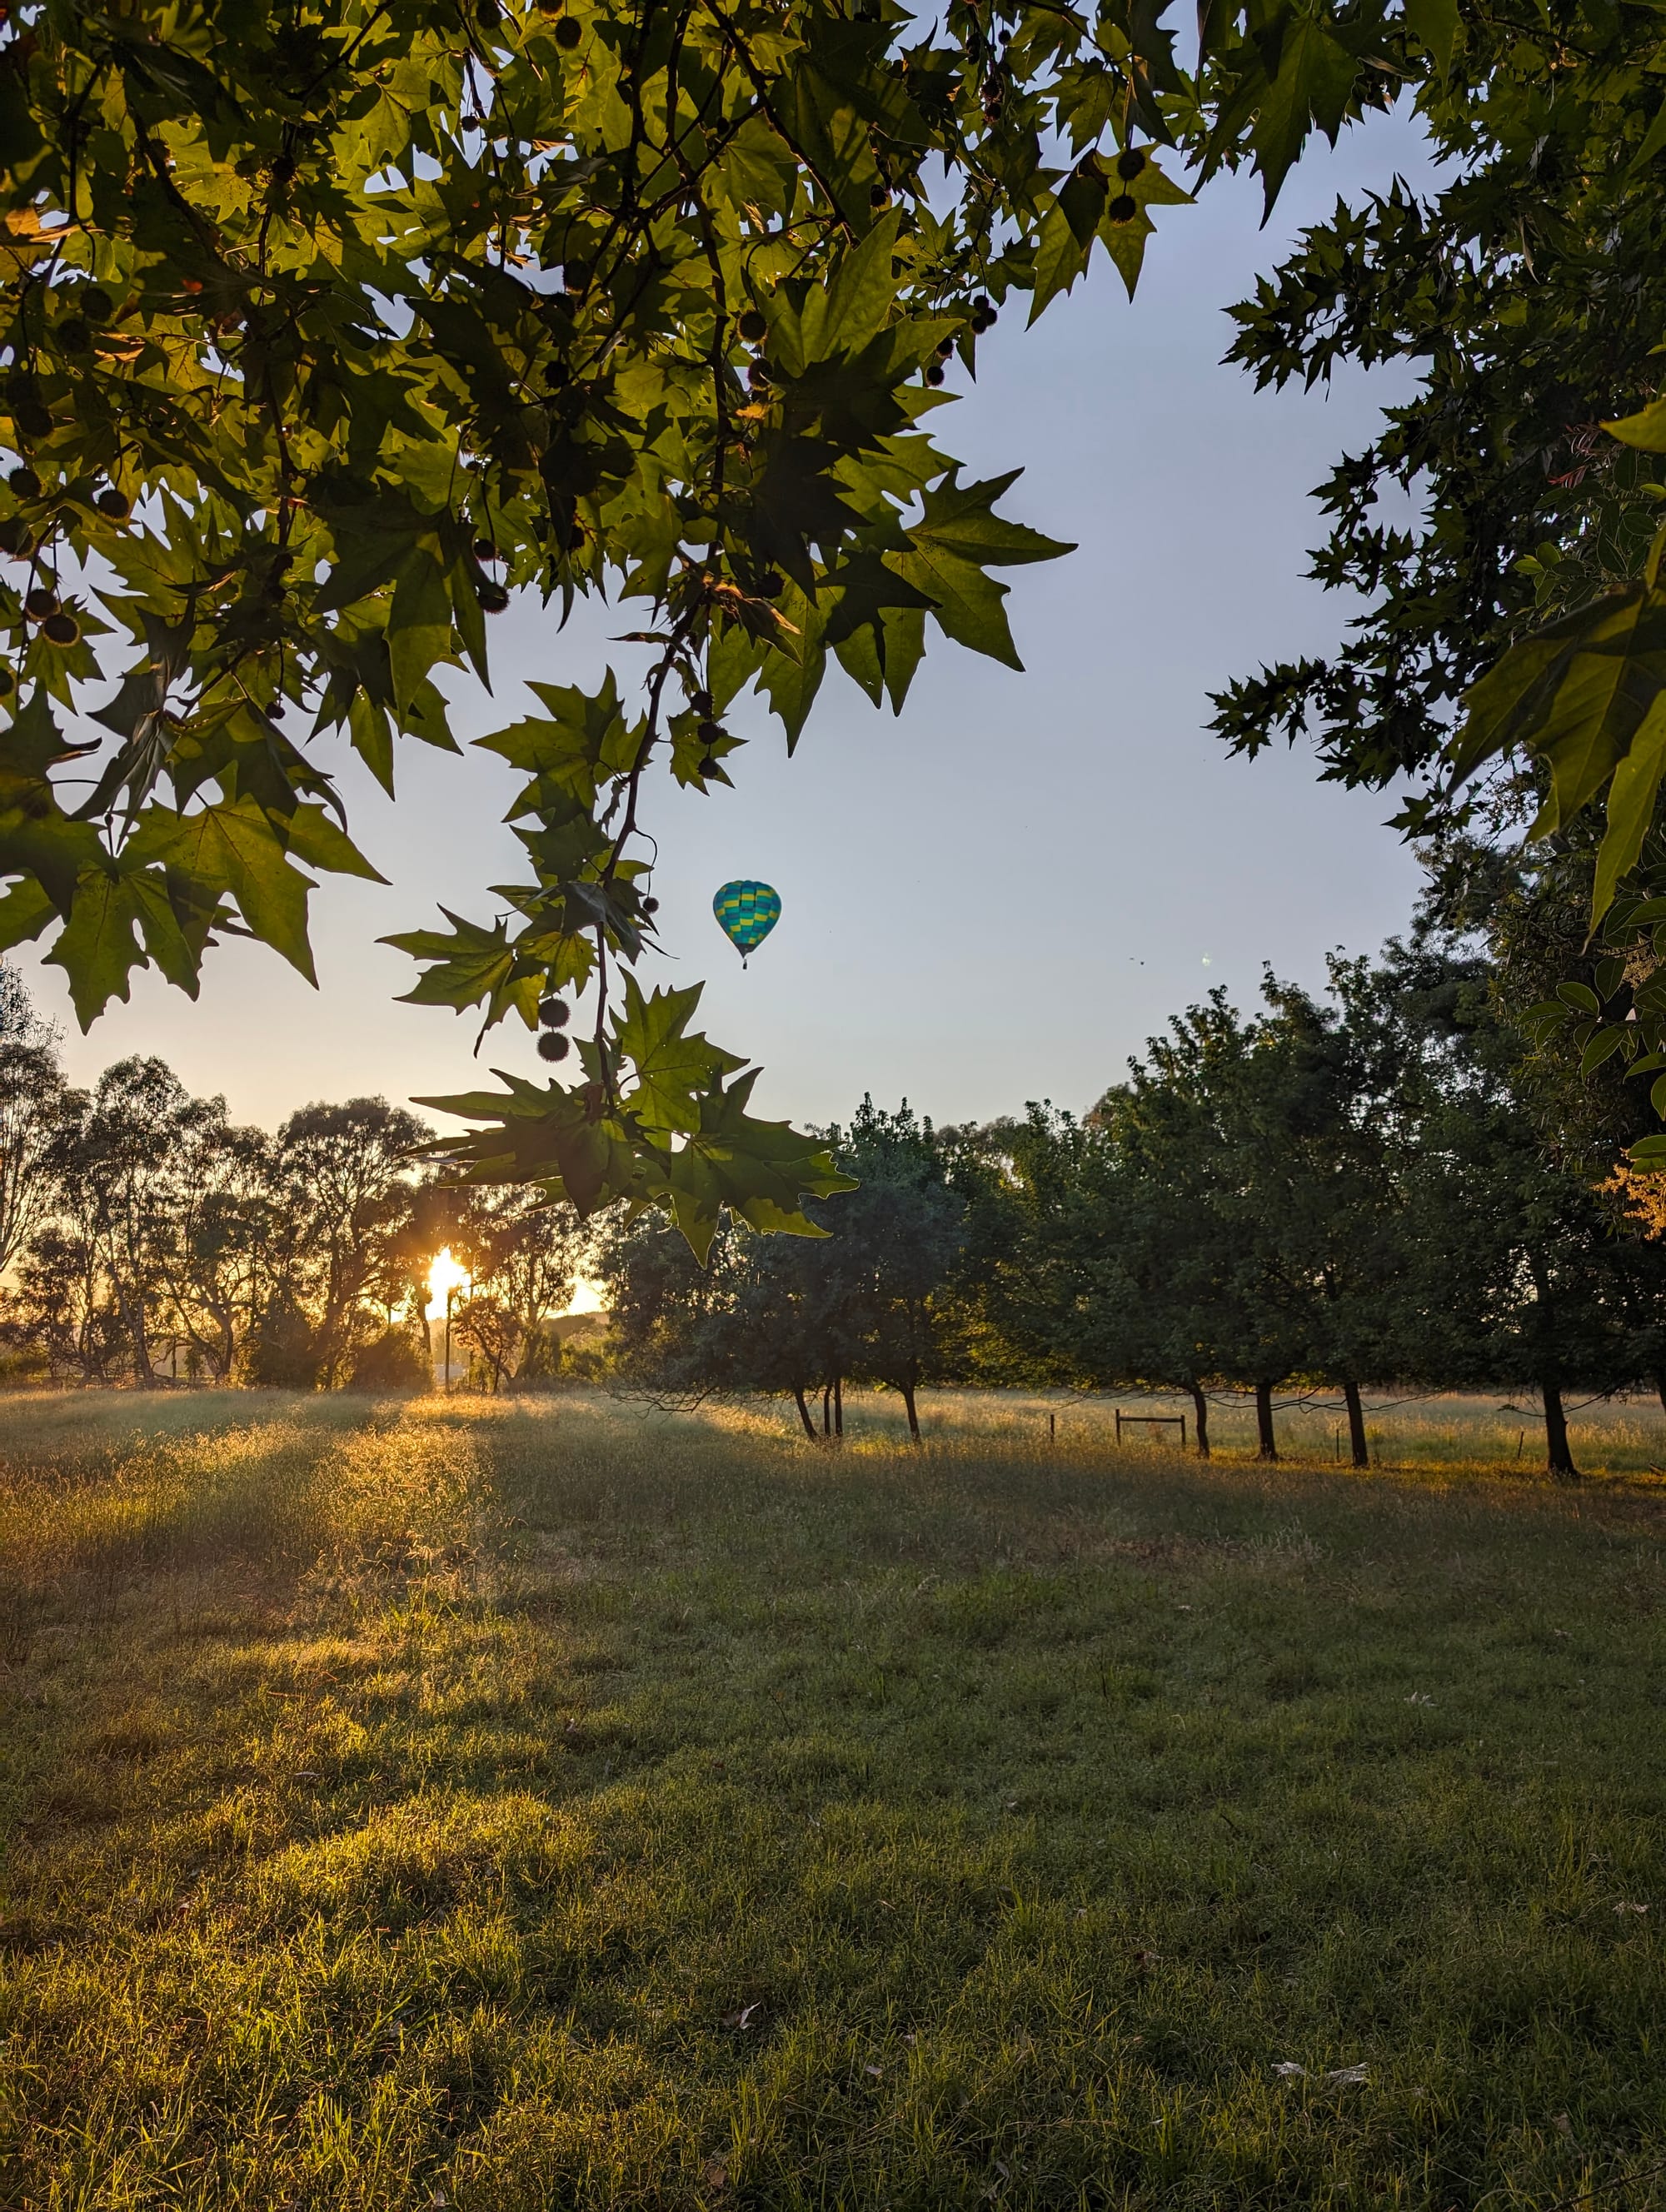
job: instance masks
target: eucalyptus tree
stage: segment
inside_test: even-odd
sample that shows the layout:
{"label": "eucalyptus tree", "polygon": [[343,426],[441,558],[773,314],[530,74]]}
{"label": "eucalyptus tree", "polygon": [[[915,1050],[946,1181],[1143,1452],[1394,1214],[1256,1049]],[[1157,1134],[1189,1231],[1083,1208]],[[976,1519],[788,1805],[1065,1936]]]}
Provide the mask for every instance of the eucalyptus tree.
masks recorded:
{"label": "eucalyptus tree", "polygon": [[133,1056],[107,1067],[84,1103],[84,1113],[62,1125],[56,1157],[63,1206],[72,1229],[70,1245],[88,1253],[106,1282],[124,1332],[132,1380],[143,1388],[160,1380],[156,1360],[162,1346],[172,1346],[174,1309],[169,1269],[176,1250],[182,1164],[197,1140],[226,1119],[224,1100],[193,1100],[166,1063],[155,1057]]}
{"label": "eucalyptus tree", "polygon": [[568,1309],[593,1239],[570,1205],[551,1200],[536,1187],[468,1194],[471,1200],[459,1213],[452,1246],[470,1270],[471,1289],[455,1322],[458,1334],[479,1354],[494,1389],[549,1379],[559,1359],[548,1325]]}
{"label": "eucalyptus tree", "polygon": [[75,1110],[57,1051],[58,1032],[38,1016],[21,981],[9,963],[0,963],[0,1275],[11,1265],[51,1206],[55,1195],[53,1149],[63,1120]]}
{"label": "eucalyptus tree", "polygon": [[361,1097],[334,1104],[313,1103],[291,1115],[277,1133],[271,1173],[276,1233],[269,1249],[269,1302],[298,1346],[295,1318],[304,1315],[310,1330],[309,1357],[325,1388],[344,1378],[354,1352],[380,1307],[386,1314],[411,1293],[410,1255],[403,1234],[415,1206],[415,1153],[429,1133],[417,1117],[377,1097]]}

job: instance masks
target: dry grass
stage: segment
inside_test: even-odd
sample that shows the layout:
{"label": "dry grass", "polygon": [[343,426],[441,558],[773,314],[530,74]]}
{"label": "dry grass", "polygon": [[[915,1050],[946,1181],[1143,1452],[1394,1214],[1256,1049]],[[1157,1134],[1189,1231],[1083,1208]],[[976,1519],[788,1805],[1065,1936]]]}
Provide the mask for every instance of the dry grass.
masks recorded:
{"label": "dry grass", "polygon": [[895,2207],[1548,2207],[1597,2185],[1610,2207],[1666,2206],[1666,2099],[1657,2061],[1663,1846],[1661,1504],[1645,1479],[1663,1425],[1621,1408],[1586,1456],[1617,1473],[1575,1493],[1502,1479],[1522,1421],[1446,1402],[1389,1425],[1410,1478],[1216,1466],[1105,1443],[1093,1408],[1049,1401],[935,1399],[927,1449],[902,1449],[887,1408],[858,1403],[842,1454],[799,1444],[773,1408],[670,1420],[595,1400],[378,1405],[253,1396],[19,1400],[0,1413],[0,1813],[9,1841],[0,1932],[0,2202],[52,2212],[146,2208]]}

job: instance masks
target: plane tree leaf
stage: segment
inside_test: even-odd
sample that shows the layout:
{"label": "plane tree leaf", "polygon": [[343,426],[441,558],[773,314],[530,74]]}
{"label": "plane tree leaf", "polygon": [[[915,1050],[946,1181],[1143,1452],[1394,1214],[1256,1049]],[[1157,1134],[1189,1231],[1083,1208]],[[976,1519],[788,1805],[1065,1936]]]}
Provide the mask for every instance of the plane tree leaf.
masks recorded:
{"label": "plane tree leaf", "polygon": [[[1383,0],[1212,0],[1199,74],[1183,67],[1164,0],[926,11],[843,1],[479,0],[303,0],[299,9],[131,0],[114,12],[17,0],[0,40],[0,934],[46,938],[87,1020],[148,960],[190,992],[220,930],[253,935],[312,978],[307,902],[321,873],[381,880],[353,838],[336,768],[350,750],[391,795],[403,744],[458,750],[449,716],[459,685],[489,682],[490,623],[515,599],[546,611],[531,695],[478,744],[521,779],[509,816],[526,863],[480,919],[393,934],[422,969],[415,1001],[526,1022],[551,991],[596,990],[586,1104],[510,1088],[505,1158],[583,1194],[668,1206],[700,1241],[720,1206],[792,1226],[814,1147],[747,1115],[739,1062],[687,1030],[687,993],[640,994],[629,973],[654,943],[655,811],[669,785],[719,792],[742,767],[725,714],[751,686],[797,742],[834,659],[875,701],[901,706],[929,629],[1018,666],[999,569],[1069,550],[994,512],[1011,477],[964,486],[934,419],[1009,307],[1043,309],[1104,242],[1132,289],[1155,205],[1184,200],[1153,149],[1282,173],[1305,139],[1369,106],[1352,75],[1384,40],[1407,53]],[[581,599],[607,601],[644,667],[590,686],[560,681],[558,630]],[[54,724],[74,712],[99,738],[84,760]]]}

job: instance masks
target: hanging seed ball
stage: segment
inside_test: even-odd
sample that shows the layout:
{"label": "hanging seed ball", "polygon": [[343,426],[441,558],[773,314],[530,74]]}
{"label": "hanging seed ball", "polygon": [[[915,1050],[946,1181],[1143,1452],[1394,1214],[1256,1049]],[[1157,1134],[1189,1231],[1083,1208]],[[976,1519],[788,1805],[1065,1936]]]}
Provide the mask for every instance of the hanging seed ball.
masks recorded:
{"label": "hanging seed ball", "polygon": [[695,690],[691,695],[690,703],[696,712],[703,716],[708,716],[713,713],[714,703],[711,693],[703,688]]}
{"label": "hanging seed ball", "polygon": [[641,900],[641,908],[645,915],[653,915],[658,912],[660,902],[654,896],[648,896]]}
{"label": "hanging seed ball", "polygon": [[122,492],[113,487],[106,489],[96,495],[93,503],[99,512],[114,520],[125,520],[131,512],[131,503]]}
{"label": "hanging seed ball", "polygon": [[874,208],[882,208],[887,204],[890,198],[889,187],[882,181],[874,183],[870,191],[870,202]]}
{"label": "hanging seed ball", "polygon": [[7,480],[10,489],[19,498],[32,499],[40,497],[42,489],[42,482],[37,472],[27,465],[19,465],[9,471]]}
{"label": "hanging seed ball", "polygon": [[477,21],[482,27],[489,30],[496,27],[502,21],[502,10],[496,0],[477,0],[476,13]]}
{"label": "hanging seed ball", "polygon": [[1130,195],[1124,193],[1116,197],[1108,204],[1107,215],[1110,220],[1121,223],[1132,220],[1138,214],[1138,204]]}
{"label": "hanging seed ball", "polygon": [[933,363],[926,372],[925,380],[929,386],[939,386],[945,381],[945,369],[939,363]]}
{"label": "hanging seed ball", "polygon": [[81,634],[79,626],[74,617],[66,612],[59,611],[50,616],[42,624],[42,635],[53,645],[61,647],[71,647],[79,640]]}
{"label": "hanging seed ball", "polygon": [[502,586],[489,583],[477,586],[477,594],[479,605],[484,613],[495,615],[505,611],[510,604],[510,594]]}
{"label": "hanging seed ball", "polygon": [[748,308],[741,313],[737,320],[737,329],[743,340],[754,343],[763,339],[767,333],[768,326],[766,319],[757,308]]}
{"label": "hanging seed ball", "polygon": [[472,550],[476,558],[483,562],[495,562],[502,557],[494,543],[486,538],[474,541]]}
{"label": "hanging seed ball", "polygon": [[27,592],[24,602],[26,611],[35,619],[43,619],[56,613],[58,610],[59,601],[55,592],[46,586],[37,586]]}
{"label": "hanging seed ball", "polygon": [[716,757],[708,753],[702,757],[698,764],[698,773],[702,778],[710,778],[719,770],[720,763]]}
{"label": "hanging seed ball", "polygon": [[538,11],[544,17],[553,19],[561,14],[564,0],[537,0]]}
{"label": "hanging seed ball", "polygon": [[563,15],[556,24],[554,34],[557,45],[564,51],[571,52],[581,43],[582,33],[581,26],[574,19]]}
{"label": "hanging seed ball", "polygon": [[570,1010],[566,1002],[556,994],[547,994],[539,1000],[538,1012],[540,1024],[545,1028],[553,1029],[565,1028],[570,1018]]}
{"label": "hanging seed ball", "polygon": [[757,585],[757,596],[771,600],[780,596],[785,586],[785,579],[778,571],[772,569],[764,572]]}
{"label": "hanging seed ball", "polygon": [[698,726],[697,734],[702,744],[708,747],[723,738],[727,734],[721,724],[713,719],[706,718],[702,720]]}
{"label": "hanging seed ball", "polygon": [[939,343],[937,351],[939,358],[945,360],[953,353],[956,340],[952,337],[945,337]]}
{"label": "hanging seed ball", "polygon": [[75,355],[82,355],[90,351],[92,347],[92,327],[83,316],[75,314],[66,317],[58,326],[58,337],[64,350]]}
{"label": "hanging seed ball", "polygon": [[[587,289],[592,276],[591,264],[581,259],[573,258],[563,264],[563,285],[567,295],[581,297]],[[568,18],[562,27],[576,30],[577,27]]]}
{"label": "hanging seed ball", "polygon": [[544,1030],[538,1035],[537,1048],[540,1058],[550,1062],[557,1062],[565,1059],[570,1051],[570,1041],[567,1036],[557,1032]]}
{"label": "hanging seed ball", "polygon": [[114,312],[114,303],[109,293],[99,285],[88,285],[79,295],[79,304],[82,313],[90,323],[101,324],[109,322]]}
{"label": "hanging seed ball", "polygon": [[1147,157],[1144,152],[1137,149],[1128,149],[1119,156],[1116,165],[1117,175],[1125,181],[1131,181],[1140,175],[1147,163]]}
{"label": "hanging seed ball", "polygon": [[0,666],[0,698],[10,697],[15,688],[15,679],[9,669]]}
{"label": "hanging seed ball", "polygon": [[34,546],[35,541],[33,533],[21,516],[10,516],[0,521],[0,551],[13,558],[25,558]]}
{"label": "hanging seed ball", "polygon": [[746,372],[748,383],[756,389],[767,389],[772,381],[771,374],[767,365],[762,362],[754,360],[750,365]]}
{"label": "hanging seed ball", "polygon": [[43,439],[51,435],[53,428],[53,418],[49,410],[36,400],[21,400],[14,404],[13,415],[16,427],[22,434],[32,439]]}
{"label": "hanging seed ball", "polygon": [[988,295],[979,295],[973,302],[973,313],[983,318],[991,323],[996,319],[997,310]]}

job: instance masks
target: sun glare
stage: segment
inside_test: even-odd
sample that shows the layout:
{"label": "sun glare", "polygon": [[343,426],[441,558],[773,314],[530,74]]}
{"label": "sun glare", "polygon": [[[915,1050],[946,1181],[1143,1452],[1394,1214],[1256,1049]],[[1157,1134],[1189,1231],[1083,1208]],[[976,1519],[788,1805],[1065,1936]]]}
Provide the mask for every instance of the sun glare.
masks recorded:
{"label": "sun glare", "polygon": [[426,1316],[429,1321],[444,1317],[448,1292],[467,1290],[471,1279],[468,1271],[457,1261],[447,1246],[436,1255],[431,1265],[429,1279],[429,1301],[426,1309]]}

